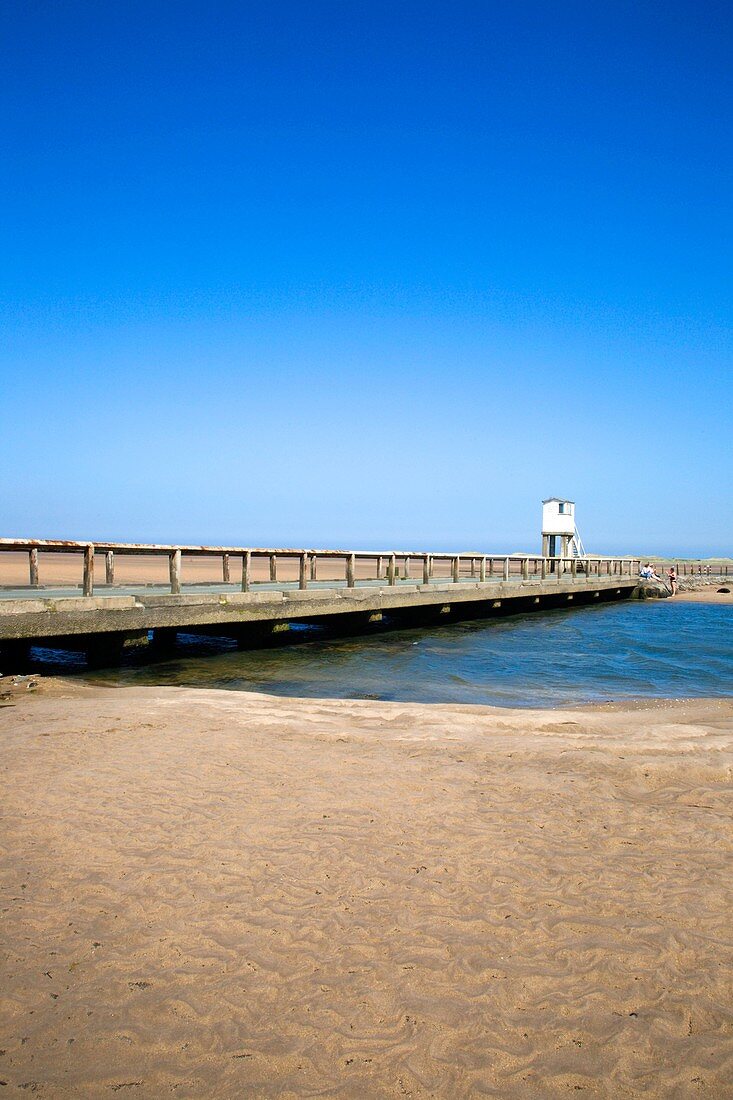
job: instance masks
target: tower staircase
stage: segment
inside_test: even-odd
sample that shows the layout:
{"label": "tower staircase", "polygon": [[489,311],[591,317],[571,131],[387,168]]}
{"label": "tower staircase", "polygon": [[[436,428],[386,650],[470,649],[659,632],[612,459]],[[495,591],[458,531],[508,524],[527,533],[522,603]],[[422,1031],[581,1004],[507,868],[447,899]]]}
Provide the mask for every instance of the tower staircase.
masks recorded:
{"label": "tower staircase", "polygon": [[570,542],[570,550],[571,554],[574,559],[581,559],[587,557],[577,526],[575,526],[573,535]]}

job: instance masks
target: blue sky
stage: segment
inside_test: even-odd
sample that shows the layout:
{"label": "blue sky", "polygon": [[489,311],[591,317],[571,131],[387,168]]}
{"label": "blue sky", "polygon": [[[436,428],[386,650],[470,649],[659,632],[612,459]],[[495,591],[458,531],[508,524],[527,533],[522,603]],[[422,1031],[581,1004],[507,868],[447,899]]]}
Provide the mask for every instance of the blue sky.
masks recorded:
{"label": "blue sky", "polygon": [[534,549],[539,541],[540,500],[552,494],[576,499],[579,526],[589,550],[732,554],[731,383],[732,80],[733,14],[726,3],[323,3],[6,2],[2,7],[0,278],[2,461],[0,524],[3,535],[375,547]]}

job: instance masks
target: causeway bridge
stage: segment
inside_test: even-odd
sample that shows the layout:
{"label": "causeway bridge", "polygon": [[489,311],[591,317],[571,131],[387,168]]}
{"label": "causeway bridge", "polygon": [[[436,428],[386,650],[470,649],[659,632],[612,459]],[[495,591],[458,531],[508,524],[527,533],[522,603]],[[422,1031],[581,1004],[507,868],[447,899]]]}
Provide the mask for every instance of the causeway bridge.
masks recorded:
{"label": "causeway bridge", "polygon": [[231,636],[245,645],[290,640],[307,624],[323,626],[332,631],[356,634],[389,626],[423,625],[455,619],[480,618],[629,598],[639,582],[639,558],[511,556],[466,552],[361,551],[0,539],[0,654],[6,670],[34,646],[84,651],[91,663],[112,663],[127,647],[151,644],[170,647],[178,633]]}

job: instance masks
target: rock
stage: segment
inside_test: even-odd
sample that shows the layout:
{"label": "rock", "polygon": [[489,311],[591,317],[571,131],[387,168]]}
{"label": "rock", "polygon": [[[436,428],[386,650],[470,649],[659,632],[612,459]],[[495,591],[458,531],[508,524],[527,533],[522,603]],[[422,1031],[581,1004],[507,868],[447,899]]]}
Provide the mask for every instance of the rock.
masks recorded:
{"label": "rock", "polygon": [[646,599],[658,599],[670,597],[671,593],[670,590],[664,582],[647,579],[641,579],[632,593],[632,598],[643,600]]}

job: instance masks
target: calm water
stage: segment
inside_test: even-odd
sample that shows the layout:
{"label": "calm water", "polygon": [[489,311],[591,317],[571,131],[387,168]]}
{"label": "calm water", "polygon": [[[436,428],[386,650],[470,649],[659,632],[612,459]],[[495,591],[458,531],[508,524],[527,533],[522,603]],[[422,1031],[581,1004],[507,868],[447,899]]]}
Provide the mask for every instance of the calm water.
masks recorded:
{"label": "calm water", "polygon": [[532,707],[643,697],[682,697],[733,695],[733,608],[701,604],[675,604],[664,602],[624,603],[567,612],[548,612],[483,622],[459,623],[429,630],[401,631],[355,639],[323,640],[306,645],[244,652],[225,642],[188,638],[170,660],[89,674],[86,678],[99,682],[201,686],[297,696],[470,703]]}

